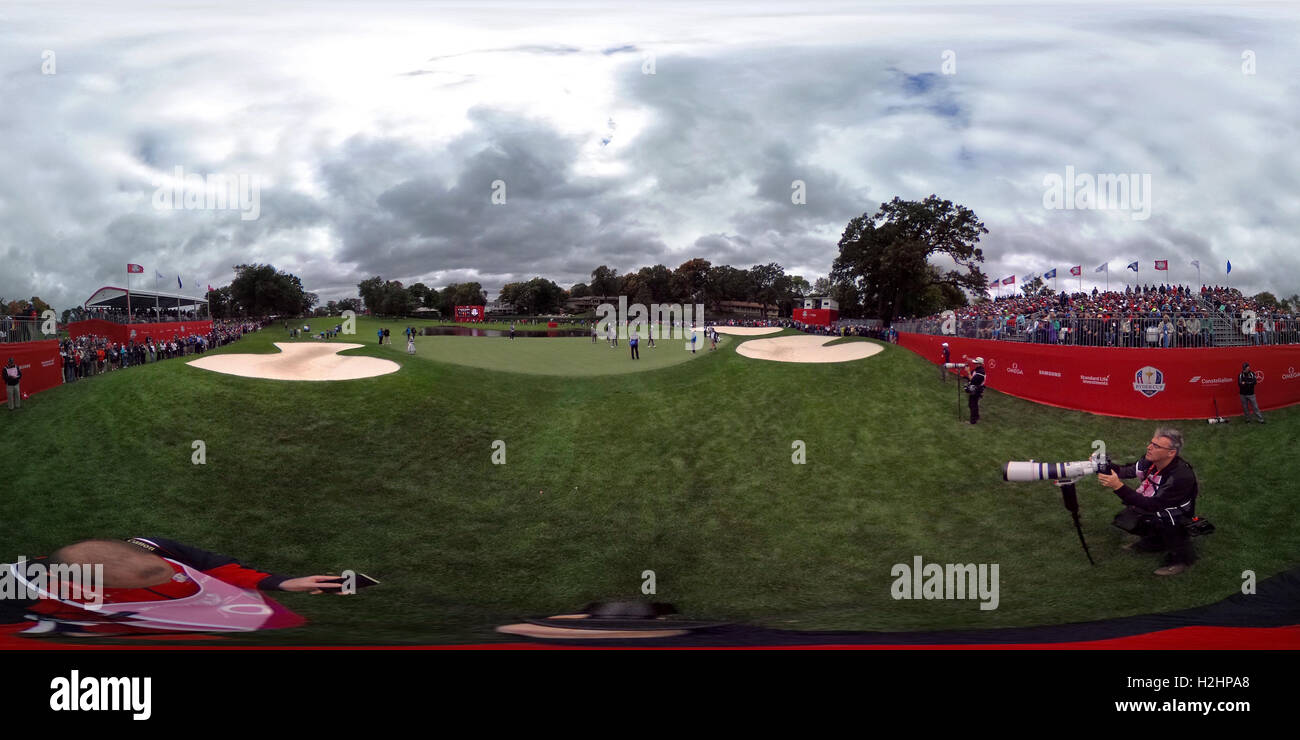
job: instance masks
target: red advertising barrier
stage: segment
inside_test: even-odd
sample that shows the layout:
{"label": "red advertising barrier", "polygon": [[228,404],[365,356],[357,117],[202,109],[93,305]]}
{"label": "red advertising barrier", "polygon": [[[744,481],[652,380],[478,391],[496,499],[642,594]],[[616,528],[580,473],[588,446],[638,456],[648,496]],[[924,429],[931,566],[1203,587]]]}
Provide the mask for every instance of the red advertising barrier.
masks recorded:
{"label": "red advertising barrier", "polygon": [[89,334],[105,337],[113,342],[125,344],[132,340],[138,343],[144,342],[147,337],[152,337],[155,342],[172,340],[191,335],[207,334],[212,331],[212,320],[180,322],[122,324],[98,319],[92,319],[70,323],[67,328],[70,337],[75,338]]}
{"label": "red advertising barrier", "polygon": [[1206,419],[1215,416],[1214,400],[1223,416],[1242,415],[1236,380],[1244,362],[1249,362],[1257,377],[1256,396],[1261,409],[1268,410],[1300,403],[1300,345],[1153,349],[1064,346],[900,333],[898,343],[936,364],[942,361],[941,342],[949,342],[952,362],[963,362],[963,356],[985,358],[987,386],[1010,395],[1044,404],[1109,416],[1144,419]]}
{"label": "red advertising barrier", "polygon": [[794,308],[792,314],[792,319],[806,324],[824,326],[829,326],[838,320],[839,312],[834,309],[814,309]]}
{"label": "red advertising barrier", "polygon": [[19,387],[22,394],[27,395],[36,393],[62,384],[62,364],[57,340],[40,341],[6,344],[0,344],[0,366],[6,365],[11,356],[22,373],[22,377]]}
{"label": "red advertising barrier", "polygon": [[482,321],[485,316],[485,306],[455,306],[454,315],[455,322],[475,322]]}

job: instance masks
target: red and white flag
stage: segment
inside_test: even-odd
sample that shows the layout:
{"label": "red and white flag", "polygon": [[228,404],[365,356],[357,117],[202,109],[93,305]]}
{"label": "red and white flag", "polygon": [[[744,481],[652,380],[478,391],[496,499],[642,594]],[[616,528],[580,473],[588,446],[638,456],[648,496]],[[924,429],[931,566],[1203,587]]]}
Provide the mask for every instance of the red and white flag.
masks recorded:
{"label": "red and white flag", "polygon": [[133,264],[128,263],[127,268],[127,273],[143,273],[143,268],[141,265]]}
{"label": "red and white flag", "polygon": [[1167,260],[1156,260],[1155,263],[1155,270],[1167,270]]}
{"label": "red and white flag", "polygon": [[1013,275],[1003,279],[1001,282],[1002,285],[1011,285],[1015,283],[1015,276]]}
{"label": "red and white flag", "polygon": [[1081,276],[1081,265],[1075,266],[1070,269],[1070,275],[1075,276]]}

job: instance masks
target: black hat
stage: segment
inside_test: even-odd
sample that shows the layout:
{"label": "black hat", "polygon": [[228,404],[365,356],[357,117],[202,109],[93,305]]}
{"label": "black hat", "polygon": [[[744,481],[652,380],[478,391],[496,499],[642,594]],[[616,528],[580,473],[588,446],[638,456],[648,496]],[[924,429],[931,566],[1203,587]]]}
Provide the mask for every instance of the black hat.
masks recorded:
{"label": "black hat", "polygon": [[[726,622],[690,620],[676,617],[677,612],[673,604],[636,601],[593,602],[575,614],[546,617],[523,617],[524,625],[510,625],[496,628],[500,632],[536,637],[549,637],[567,639],[610,637],[612,633],[623,633],[628,637],[678,636],[684,632],[720,626]],[[547,630],[554,630],[556,634],[547,634]]]}

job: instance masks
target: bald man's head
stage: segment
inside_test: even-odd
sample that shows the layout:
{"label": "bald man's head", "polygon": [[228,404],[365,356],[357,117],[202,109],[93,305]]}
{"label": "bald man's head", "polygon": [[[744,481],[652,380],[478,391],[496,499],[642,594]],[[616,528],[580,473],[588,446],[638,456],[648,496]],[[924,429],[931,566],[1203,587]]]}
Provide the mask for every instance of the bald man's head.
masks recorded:
{"label": "bald man's head", "polygon": [[103,565],[104,588],[142,588],[159,585],[170,580],[175,571],[160,557],[126,542],[114,540],[87,540],[63,547],[54,552],[49,559],[52,563],[75,565]]}

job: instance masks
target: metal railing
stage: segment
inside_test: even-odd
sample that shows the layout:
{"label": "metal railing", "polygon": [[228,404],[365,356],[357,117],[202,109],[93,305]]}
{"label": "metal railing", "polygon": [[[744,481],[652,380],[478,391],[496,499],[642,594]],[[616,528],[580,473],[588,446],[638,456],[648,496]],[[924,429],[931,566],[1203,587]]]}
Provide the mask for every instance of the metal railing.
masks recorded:
{"label": "metal railing", "polygon": [[45,322],[41,319],[21,318],[8,316],[0,317],[0,343],[12,343],[58,339],[57,333],[49,335],[42,333]]}
{"label": "metal railing", "polygon": [[1253,315],[1249,313],[1224,313],[1207,311],[1193,314],[1168,314],[1160,316],[1119,315],[1108,318],[1017,316],[972,319],[934,318],[894,322],[893,326],[900,332],[1046,344],[1136,348],[1201,347],[1300,344],[1300,321],[1293,315]]}

